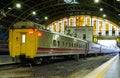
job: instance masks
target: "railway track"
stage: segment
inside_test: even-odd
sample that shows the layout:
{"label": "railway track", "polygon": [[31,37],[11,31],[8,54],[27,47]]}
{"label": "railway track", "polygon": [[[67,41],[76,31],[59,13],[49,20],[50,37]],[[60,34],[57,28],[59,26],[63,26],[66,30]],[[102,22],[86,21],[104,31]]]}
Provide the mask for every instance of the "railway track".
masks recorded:
{"label": "railway track", "polygon": [[3,78],[73,78],[77,75],[80,75],[80,78],[84,77],[83,76],[91,71],[97,67],[111,58],[113,57],[111,56],[100,56],[96,57],[92,57],[85,59],[87,60],[82,59],[78,61],[72,60],[66,60],[68,61],[63,60],[50,63],[47,64],[43,63],[45,64],[40,64],[36,66],[30,66],[30,64],[29,64],[22,66],[20,65],[22,64],[12,64],[8,65],[0,66],[0,77]]}

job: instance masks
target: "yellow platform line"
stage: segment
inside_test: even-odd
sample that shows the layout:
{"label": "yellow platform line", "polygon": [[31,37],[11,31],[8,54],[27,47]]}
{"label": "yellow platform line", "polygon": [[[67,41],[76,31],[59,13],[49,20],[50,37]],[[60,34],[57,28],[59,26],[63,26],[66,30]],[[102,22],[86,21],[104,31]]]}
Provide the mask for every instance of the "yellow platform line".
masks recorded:
{"label": "yellow platform line", "polygon": [[96,69],[89,73],[84,77],[82,78],[103,78],[103,77],[108,70],[111,66],[118,56],[117,54],[116,56],[111,59],[100,66]]}

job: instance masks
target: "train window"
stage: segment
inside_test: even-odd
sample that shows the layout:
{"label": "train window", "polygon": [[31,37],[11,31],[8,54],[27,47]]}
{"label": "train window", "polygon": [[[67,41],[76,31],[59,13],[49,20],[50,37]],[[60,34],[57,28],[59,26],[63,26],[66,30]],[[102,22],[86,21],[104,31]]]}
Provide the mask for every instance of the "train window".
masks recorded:
{"label": "train window", "polygon": [[60,45],[60,41],[58,41],[58,48]]}
{"label": "train window", "polygon": [[76,49],[77,47],[77,42],[75,45]]}
{"label": "train window", "polygon": [[62,45],[64,48],[64,42],[63,40]]}
{"label": "train window", "polygon": [[79,44],[77,44],[78,49],[79,48]]}
{"label": "train window", "polygon": [[76,49],[77,47],[77,42],[75,45]]}
{"label": "train window", "polygon": [[71,43],[69,43],[69,47],[71,47]]}
{"label": "train window", "polygon": [[56,40],[53,40],[53,46],[56,46]]}
{"label": "train window", "polygon": [[66,48],[68,44],[66,41]]}
{"label": "train window", "polygon": [[24,34],[22,34],[22,43],[25,43],[26,41],[26,35]]}
{"label": "train window", "polygon": [[77,49],[78,48],[78,44],[76,44]]}
{"label": "train window", "polygon": [[75,47],[75,43],[73,43],[73,47]]}
{"label": "train window", "polygon": [[72,42],[72,48],[74,46]]}
{"label": "train window", "polygon": [[81,47],[80,43],[79,45],[79,49]]}
{"label": "train window", "polygon": [[74,47],[76,47],[76,43],[74,43]]}

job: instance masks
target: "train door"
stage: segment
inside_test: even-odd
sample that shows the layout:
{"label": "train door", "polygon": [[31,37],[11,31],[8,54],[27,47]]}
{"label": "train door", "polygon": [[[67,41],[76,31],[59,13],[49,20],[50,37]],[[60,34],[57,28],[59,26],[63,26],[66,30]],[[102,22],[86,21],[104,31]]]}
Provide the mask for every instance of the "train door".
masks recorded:
{"label": "train door", "polygon": [[37,51],[37,34],[36,30],[32,30],[32,31],[29,29],[13,29],[15,30],[10,30],[9,35],[9,44],[10,56],[13,57],[17,56],[24,55],[28,58],[34,58]]}

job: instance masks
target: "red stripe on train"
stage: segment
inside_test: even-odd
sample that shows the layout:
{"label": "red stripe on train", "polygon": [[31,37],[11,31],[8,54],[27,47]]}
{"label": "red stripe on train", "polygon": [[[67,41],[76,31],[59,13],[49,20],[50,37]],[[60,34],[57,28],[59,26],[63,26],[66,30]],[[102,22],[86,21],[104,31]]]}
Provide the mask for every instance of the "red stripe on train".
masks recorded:
{"label": "red stripe on train", "polygon": [[38,48],[37,52],[39,53],[42,52],[84,52],[86,50],[84,49],[71,49],[59,48]]}

